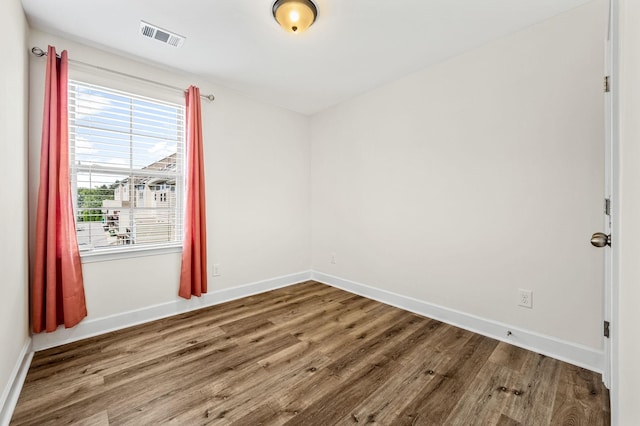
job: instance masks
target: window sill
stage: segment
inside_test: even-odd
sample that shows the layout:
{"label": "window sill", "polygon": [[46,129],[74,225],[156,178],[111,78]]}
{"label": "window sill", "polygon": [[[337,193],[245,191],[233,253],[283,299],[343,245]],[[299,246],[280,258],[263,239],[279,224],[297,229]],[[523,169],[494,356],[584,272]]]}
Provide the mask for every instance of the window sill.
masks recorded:
{"label": "window sill", "polygon": [[179,245],[148,247],[127,248],[94,250],[85,252],[80,251],[81,260],[83,264],[88,263],[113,261],[114,260],[127,259],[141,257],[154,256],[182,252],[182,246],[180,243]]}

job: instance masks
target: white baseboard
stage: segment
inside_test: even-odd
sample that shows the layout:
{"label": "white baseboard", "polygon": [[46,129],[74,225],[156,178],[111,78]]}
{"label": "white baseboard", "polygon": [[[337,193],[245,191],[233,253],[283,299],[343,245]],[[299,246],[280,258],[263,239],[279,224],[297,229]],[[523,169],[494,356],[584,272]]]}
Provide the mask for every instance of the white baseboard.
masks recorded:
{"label": "white baseboard", "polygon": [[311,276],[310,270],[289,275],[264,280],[227,289],[212,291],[204,294],[200,297],[193,297],[188,300],[180,298],[170,302],[100,318],[85,320],[74,327],[68,329],[61,327],[52,333],[41,333],[32,336],[33,342],[33,350],[38,351],[65,344],[113,331],[171,316],[202,308],[211,306],[276,289],[309,280]]}
{"label": "white baseboard", "polygon": [[[32,336],[33,351],[38,351],[124,328],[245,297],[291,285],[311,279],[329,285],[409,311],[533,351],[597,372],[602,373],[604,362],[604,355],[602,351],[490,320],[377,288],[316,271],[306,271],[293,274],[260,281],[232,288],[210,292],[199,298],[195,297],[189,300],[182,299],[102,318],[85,320],[72,329],[59,328],[55,333],[43,333]],[[507,336],[509,330],[511,335]]]}
{"label": "white baseboard", "polygon": [[[600,373],[602,373],[604,364],[604,355],[603,351],[525,330],[495,321],[483,318],[384,290],[316,271],[312,271],[311,276],[313,280],[393,306],[431,318],[492,338]],[[509,330],[511,335],[506,335]]]}
{"label": "white baseboard", "polygon": [[0,425],[3,426],[9,425],[12,416],[25,380],[28,371],[30,366],[33,355],[32,346],[32,339],[28,338],[24,345],[12,372],[8,382],[0,398]]}

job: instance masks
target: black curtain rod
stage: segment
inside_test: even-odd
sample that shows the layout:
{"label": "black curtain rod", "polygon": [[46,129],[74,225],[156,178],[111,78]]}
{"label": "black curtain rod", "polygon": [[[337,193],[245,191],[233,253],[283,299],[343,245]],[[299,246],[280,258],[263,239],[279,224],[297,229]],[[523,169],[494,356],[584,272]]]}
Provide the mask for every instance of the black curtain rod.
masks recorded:
{"label": "black curtain rod", "polygon": [[[143,78],[133,75],[110,69],[98,66],[75,60],[69,59],[69,62],[76,63],[85,66],[115,74],[125,77],[149,83],[175,90],[186,92],[184,89],[174,86],[152,80],[147,79]],[[31,50],[32,54],[38,57],[47,56],[47,52],[38,47],[33,47]],[[212,93],[208,95],[200,95],[200,97],[206,99],[210,101],[214,101],[215,97]]]}

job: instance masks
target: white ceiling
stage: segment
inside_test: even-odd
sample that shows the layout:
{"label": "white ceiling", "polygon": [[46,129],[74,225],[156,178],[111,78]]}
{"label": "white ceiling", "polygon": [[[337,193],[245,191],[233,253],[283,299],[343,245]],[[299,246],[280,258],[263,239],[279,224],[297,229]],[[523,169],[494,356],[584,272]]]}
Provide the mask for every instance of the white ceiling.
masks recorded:
{"label": "white ceiling", "polygon": [[[319,10],[317,22],[304,34],[290,34],[281,29],[273,19],[271,9],[274,0],[115,0],[103,1],[81,0],[21,0],[30,24],[34,28],[93,45],[100,46],[203,76],[209,81],[235,89],[253,98],[306,114],[311,114],[385,83],[590,1],[583,0],[314,0]],[[175,48],[141,36],[139,32],[140,19],[187,37],[183,47]]]}

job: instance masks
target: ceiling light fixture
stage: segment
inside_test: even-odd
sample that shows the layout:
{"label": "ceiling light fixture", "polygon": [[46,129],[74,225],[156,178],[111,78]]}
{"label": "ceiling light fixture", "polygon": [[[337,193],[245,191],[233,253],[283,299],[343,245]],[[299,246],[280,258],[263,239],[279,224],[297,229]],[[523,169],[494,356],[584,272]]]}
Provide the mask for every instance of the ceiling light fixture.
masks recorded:
{"label": "ceiling light fixture", "polygon": [[304,31],[308,28],[315,22],[317,15],[317,9],[314,3],[310,0],[277,0],[273,5],[272,11],[275,19],[285,30],[294,33],[299,33]]}

